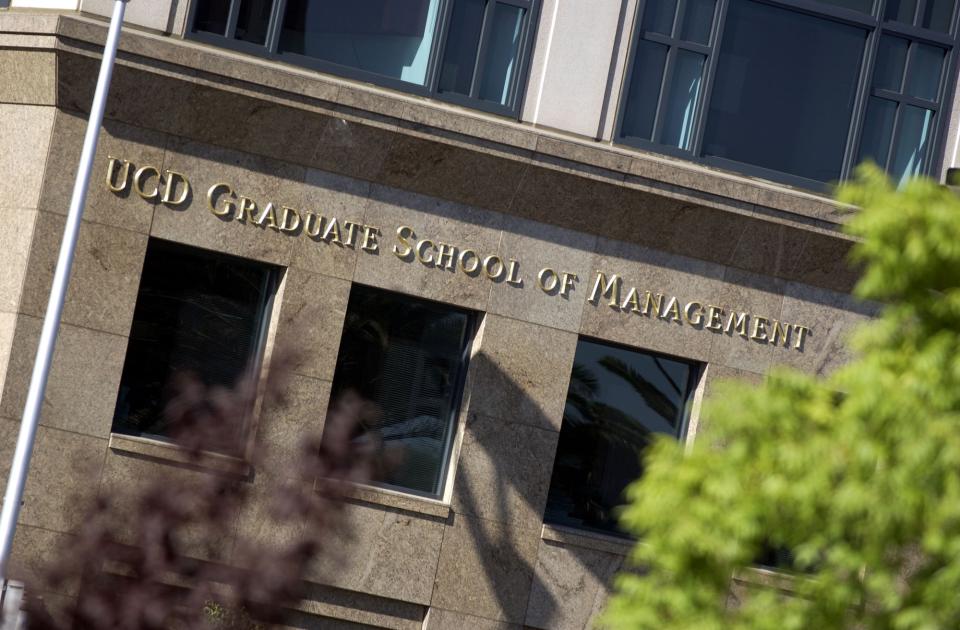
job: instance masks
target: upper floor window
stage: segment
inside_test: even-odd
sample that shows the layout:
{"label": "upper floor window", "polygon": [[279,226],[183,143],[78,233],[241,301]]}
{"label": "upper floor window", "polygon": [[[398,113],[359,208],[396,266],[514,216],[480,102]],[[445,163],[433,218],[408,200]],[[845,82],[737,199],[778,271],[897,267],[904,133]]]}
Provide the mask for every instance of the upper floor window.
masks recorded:
{"label": "upper floor window", "polygon": [[681,440],[685,435],[690,403],[700,372],[698,364],[653,353],[631,349],[582,338],[578,343],[571,376],[548,496],[545,520],[552,523],[619,534],[616,509],[627,502],[623,491],[643,473],[642,455],[654,436],[661,433]]}
{"label": "upper floor window", "polygon": [[847,178],[859,162],[871,158],[898,180],[933,171],[936,141],[948,124],[941,112],[949,87],[957,31],[954,0],[647,0],[640,9],[619,117],[618,136],[627,143],[693,158],[711,164],[812,188]]}
{"label": "upper floor window", "polygon": [[197,0],[193,5],[191,37],[329,72],[420,94],[429,95],[490,112],[517,116],[539,0]]}

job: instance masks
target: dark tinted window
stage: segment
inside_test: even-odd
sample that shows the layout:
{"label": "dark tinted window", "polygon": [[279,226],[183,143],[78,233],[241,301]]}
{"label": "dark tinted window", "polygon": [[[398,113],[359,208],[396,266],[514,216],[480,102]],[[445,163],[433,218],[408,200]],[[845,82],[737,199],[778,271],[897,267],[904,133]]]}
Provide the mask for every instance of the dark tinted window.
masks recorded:
{"label": "dark tinted window", "polygon": [[[146,253],[114,418],[113,432],[164,437],[168,431],[163,413],[171,377],[178,372],[191,373],[208,385],[233,386],[258,358],[265,320],[277,273],[276,268],[242,259],[152,239]],[[238,418],[237,433],[223,437],[222,450],[234,451],[244,433],[243,418]]]}
{"label": "dark tinted window", "polygon": [[575,357],[549,493],[546,520],[558,524],[617,532],[616,508],[625,502],[624,491],[627,485],[642,474],[641,456],[655,433],[681,438],[684,434],[690,396],[698,371],[696,364],[664,356],[581,339]]}
{"label": "dark tinted window", "polygon": [[196,12],[194,20],[194,29],[200,31],[214,33],[220,35],[226,35],[227,23],[231,4],[230,0],[206,0],[197,4]]}
{"label": "dark tinted window", "polygon": [[733,0],[728,11],[713,93],[708,111],[703,154],[721,157],[821,182],[829,182],[840,178],[867,35],[864,29],[747,0]]}
{"label": "dark tinted window", "polygon": [[386,484],[430,495],[440,494],[460,397],[468,344],[472,330],[472,315],[466,311],[445,305],[354,284],[351,291],[332,389],[332,400],[352,392],[376,404],[380,416],[360,429],[383,449],[384,479]]}

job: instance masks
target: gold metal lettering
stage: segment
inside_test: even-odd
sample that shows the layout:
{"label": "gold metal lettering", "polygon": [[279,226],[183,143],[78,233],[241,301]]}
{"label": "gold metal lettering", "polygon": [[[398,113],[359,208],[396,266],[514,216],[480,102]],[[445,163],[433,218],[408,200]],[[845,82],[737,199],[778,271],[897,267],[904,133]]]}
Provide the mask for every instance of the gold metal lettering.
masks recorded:
{"label": "gold metal lettering", "polygon": [[636,287],[631,287],[627,294],[627,295],[620,307],[623,310],[627,310],[628,305],[630,312],[641,314],[642,313],[639,300],[639,294]]}
{"label": "gold metal lettering", "polygon": [[672,296],[659,316],[663,319],[680,323],[682,323],[680,312],[679,302],[676,296]]}
{"label": "gold metal lettering", "polygon": [[[116,158],[108,156],[108,167],[106,175],[106,183],[109,190],[117,193],[122,192],[128,187],[130,174],[131,164],[129,161]],[[122,162],[121,178],[119,184],[115,184],[114,172],[116,171],[116,166],[118,162]]]}
{"label": "gold metal lettering", "polygon": [[455,269],[455,266],[457,250],[455,246],[445,243],[437,243],[437,249],[438,253],[437,258],[437,266],[451,270]]}
{"label": "gold metal lettering", "polygon": [[242,196],[239,199],[239,205],[237,211],[236,220],[245,223],[254,223],[256,218],[257,205],[254,201],[246,197]]}
{"label": "gold metal lettering", "polygon": [[608,279],[606,275],[601,271],[597,271],[594,285],[588,300],[588,301],[596,305],[600,296],[607,297],[612,308],[619,308],[620,298],[620,293],[622,280],[618,275],[614,274]]}
{"label": "gold metal lettering", "polygon": [[[318,238],[325,223],[325,218],[321,215],[316,214],[312,212],[306,212],[305,225],[305,233],[312,238]],[[310,226],[312,222],[313,227]]]}
{"label": "gold metal lettering", "polygon": [[556,288],[559,283],[559,277],[556,271],[551,268],[547,267],[539,270],[537,277],[537,282],[540,289],[546,293],[548,293]]}
{"label": "gold metal lettering", "polygon": [[722,329],[722,318],[724,310],[720,307],[711,305],[708,305],[707,310],[707,321],[705,328],[710,330],[721,331]]}
{"label": "gold metal lettering", "polygon": [[782,340],[784,347],[788,347],[791,329],[791,325],[787,323],[782,323],[777,320],[773,320],[772,325],[772,329],[770,337],[771,344],[776,346],[778,342],[778,339]]}
{"label": "gold metal lettering", "polygon": [[804,337],[806,333],[810,332],[809,328],[799,325],[794,324],[793,327],[794,330],[797,334],[797,338],[794,347],[798,350],[802,351],[804,343]]}
{"label": "gold metal lettering", "polygon": [[[506,270],[506,267],[503,262],[502,258],[496,255],[490,255],[485,258],[482,263],[483,269],[487,277],[495,281],[503,277]],[[492,271],[495,266],[496,272]]]}
{"label": "gold metal lettering", "polygon": [[[461,270],[468,275],[475,274],[478,270],[481,263],[480,258],[476,252],[470,249],[465,249],[460,252],[458,263]],[[475,262],[472,266],[468,267],[468,263],[466,262],[469,257]]]}
{"label": "gold metal lettering", "polygon": [[731,334],[734,331],[746,338],[748,335],[749,314],[745,312],[731,312],[724,330],[727,334]]}
{"label": "gold metal lettering", "polygon": [[400,226],[397,230],[397,239],[404,247],[406,251],[401,251],[400,247],[395,245],[393,248],[393,253],[399,258],[403,259],[408,257],[413,250],[408,238],[415,238],[415,234],[412,228],[405,226]]}
{"label": "gold metal lettering", "polygon": [[268,204],[260,216],[255,222],[256,225],[260,227],[269,227],[277,231],[278,227],[275,207],[272,202],[268,202]]}
{"label": "gold metal lettering", "polygon": [[508,259],[508,271],[506,281],[506,283],[516,286],[522,286],[522,281],[518,275],[519,263],[514,259]]}
{"label": "gold metal lettering", "polygon": [[[171,206],[178,206],[184,203],[188,199],[190,188],[190,183],[186,176],[178,172],[167,169],[163,172],[166,180],[164,194],[162,200],[163,203]],[[179,198],[174,199],[173,195],[176,190],[178,180],[182,182],[182,186]]]}
{"label": "gold metal lettering", "polygon": [[219,195],[219,190],[235,199],[234,193],[230,185],[222,182],[215,184],[209,188],[206,197],[209,210],[216,216],[228,216],[236,207],[236,202],[228,200],[223,203],[223,210],[218,210],[216,206],[216,199]]}
{"label": "gold metal lettering", "polygon": [[763,317],[755,316],[753,319],[753,328],[750,337],[751,339],[759,341],[767,342],[768,340],[766,328],[766,324],[769,323],[768,319]]}
{"label": "gold metal lettering", "polygon": [[372,252],[378,251],[379,245],[377,238],[380,234],[380,228],[373,226],[363,225],[363,239],[361,245],[361,249],[365,251]]}
{"label": "gold metal lettering", "polygon": [[[287,206],[283,206],[282,209],[281,220],[279,230],[285,232],[294,232],[301,226],[301,218],[297,210]],[[295,220],[291,225],[288,221],[291,217]]]}
{"label": "gold metal lettering", "polygon": [[698,326],[702,324],[704,313],[703,305],[698,302],[693,301],[686,304],[684,308],[684,315],[687,323],[693,326]]}
{"label": "gold metal lettering", "polygon": [[357,231],[362,225],[350,221],[346,221],[342,224],[346,233],[346,238],[343,244],[349,247],[353,247]]}
{"label": "gold metal lettering", "polygon": [[641,311],[643,315],[649,316],[652,310],[655,316],[660,314],[663,301],[663,295],[659,293],[655,294],[655,296],[649,291],[645,291],[645,297],[644,304]]}
{"label": "gold metal lettering", "polygon": [[425,250],[428,248],[435,249],[433,241],[427,239],[423,239],[417,243],[415,250],[416,257],[419,262],[427,266],[434,266],[435,262],[433,256],[427,257],[425,255]]}
{"label": "gold metal lettering", "polygon": [[[133,179],[133,186],[136,193],[144,199],[150,201],[156,199],[159,195],[159,180],[160,174],[159,170],[152,166],[141,166],[135,173]],[[144,185],[144,175],[147,175],[147,179],[156,175],[158,182],[151,193],[146,192],[143,187]]]}
{"label": "gold metal lettering", "polygon": [[566,272],[561,273],[561,284],[560,295],[563,297],[568,297],[570,290],[574,287],[574,283],[579,280],[577,274]]}
{"label": "gold metal lettering", "polygon": [[336,217],[332,217],[328,220],[326,228],[321,238],[323,240],[330,243],[342,244],[339,224]]}

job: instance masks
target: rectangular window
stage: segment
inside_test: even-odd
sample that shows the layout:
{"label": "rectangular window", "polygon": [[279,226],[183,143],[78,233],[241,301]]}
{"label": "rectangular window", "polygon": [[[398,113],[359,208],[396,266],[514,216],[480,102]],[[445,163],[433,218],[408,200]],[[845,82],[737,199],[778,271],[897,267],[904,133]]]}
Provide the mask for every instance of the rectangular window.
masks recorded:
{"label": "rectangular window", "polygon": [[193,3],[192,36],[197,39],[423,95],[432,95],[471,107],[513,116],[518,115],[523,76],[530,55],[539,0],[366,0],[351,2],[340,0],[198,0]]}
{"label": "rectangular window", "polygon": [[[187,372],[209,386],[232,387],[259,364],[270,306],[280,270],[273,266],[151,238],[145,257],[113,423],[113,432],[163,438],[169,437],[169,428],[164,412],[172,376]],[[246,418],[238,418],[236,432],[223,436],[216,449],[239,454],[246,434]]]}
{"label": "rectangular window", "polygon": [[934,143],[942,141],[945,126],[938,113],[945,98],[956,46],[955,0],[776,0],[646,0],[638,13],[616,132],[623,142],[816,190],[847,178],[861,161],[871,158],[898,180],[933,171]]}
{"label": "rectangular window", "polygon": [[359,429],[363,439],[368,439],[381,450],[383,484],[434,497],[442,494],[474,327],[474,317],[471,312],[442,304],[355,284],[351,291],[332,388],[331,405],[344,396],[356,395],[375,404],[378,410],[377,416]]}
{"label": "rectangular window", "polygon": [[624,491],[629,483],[642,475],[642,454],[654,434],[665,434],[680,439],[685,435],[691,397],[700,371],[698,364],[653,353],[630,349],[581,338],[576,351],[548,497],[545,520],[556,524],[619,533],[615,509],[625,503]]}

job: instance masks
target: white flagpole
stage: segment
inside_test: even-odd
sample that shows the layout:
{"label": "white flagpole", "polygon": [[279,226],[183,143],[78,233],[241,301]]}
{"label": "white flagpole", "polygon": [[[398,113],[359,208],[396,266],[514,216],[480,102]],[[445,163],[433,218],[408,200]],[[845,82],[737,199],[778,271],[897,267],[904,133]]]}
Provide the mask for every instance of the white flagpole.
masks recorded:
{"label": "white flagpole", "polygon": [[115,60],[126,0],[115,0],[99,76],[63,236],[28,392],[19,433],[0,516],[0,579],[7,579],[8,564],[12,550],[13,541],[48,378],[84,208],[89,187],[90,178]]}

